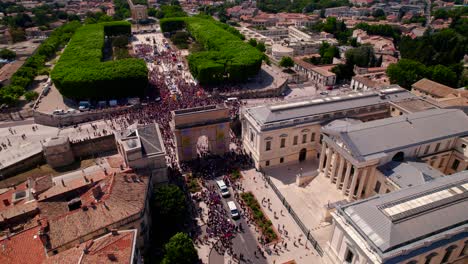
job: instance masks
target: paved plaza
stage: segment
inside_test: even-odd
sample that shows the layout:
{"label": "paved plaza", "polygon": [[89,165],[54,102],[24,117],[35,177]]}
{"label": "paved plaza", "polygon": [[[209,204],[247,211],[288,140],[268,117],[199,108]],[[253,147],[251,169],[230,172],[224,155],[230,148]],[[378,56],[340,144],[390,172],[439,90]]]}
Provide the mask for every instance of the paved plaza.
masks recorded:
{"label": "paved plaza", "polygon": [[[271,203],[270,209],[263,207],[264,212],[272,222],[275,230],[279,234],[279,239],[276,245],[279,254],[275,253],[274,243],[267,245],[272,252],[266,255],[267,257],[268,263],[286,263],[290,261],[294,261],[298,264],[324,263],[319,255],[312,246],[305,238],[305,236],[299,227],[274,192],[262,178],[261,174],[253,169],[246,171],[242,171],[243,179],[242,181],[245,191],[251,191],[260,202],[264,197],[267,201],[269,199]],[[283,231],[286,230],[287,234]]]}
{"label": "paved plaza", "polygon": [[328,212],[327,205],[346,200],[346,198],[341,191],[337,189],[330,183],[330,179],[325,177],[319,173],[312,181],[301,187],[296,184],[296,176],[301,171],[304,176],[310,173],[316,172],[317,168],[317,162],[308,162],[301,164],[297,164],[271,169],[265,171],[275,185],[302,221],[310,230],[313,236],[318,242],[324,248],[331,235],[332,228],[330,223],[325,221]]}

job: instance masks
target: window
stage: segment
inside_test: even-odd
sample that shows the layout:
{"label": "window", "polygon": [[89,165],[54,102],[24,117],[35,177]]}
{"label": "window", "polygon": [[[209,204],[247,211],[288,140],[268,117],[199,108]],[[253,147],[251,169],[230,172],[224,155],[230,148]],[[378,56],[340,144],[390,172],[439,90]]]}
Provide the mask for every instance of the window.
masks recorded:
{"label": "window", "polygon": [[434,152],[438,152],[440,147],[440,143],[437,143],[435,148]]}
{"label": "window", "polygon": [[377,193],[379,193],[381,186],[381,185],[380,181],[377,181],[375,187],[374,186],[374,191]]}
{"label": "window", "polygon": [[466,149],[466,144],[462,144],[461,147],[462,149]]}
{"label": "window", "polygon": [[454,170],[457,170],[459,166],[460,162],[458,159],[455,159],[453,163],[451,168]]}
{"label": "window", "polygon": [[280,163],[283,163],[284,161],[284,157],[281,157],[280,159]]}
{"label": "window", "polygon": [[447,263],[449,261],[450,257],[453,252],[457,247],[458,246],[453,245],[447,248],[445,253],[442,259],[441,263]]}
{"label": "window", "polygon": [[437,253],[432,253],[427,256],[426,257],[424,264],[431,264],[431,260],[436,256],[437,256]]}
{"label": "window", "polygon": [[352,263],[354,257],[354,253],[348,249],[346,254],[345,257],[345,262],[348,263]]}
{"label": "window", "polygon": [[268,159],[265,163],[266,166],[270,166],[270,161]]}
{"label": "window", "polygon": [[293,141],[293,145],[297,145],[298,143],[298,136],[296,136],[298,135],[294,136]]}
{"label": "window", "polygon": [[315,134],[316,136],[315,132],[311,134],[311,142],[314,142],[315,140]]}
{"label": "window", "polygon": [[320,138],[319,143],[322,144],[323,136],[324,135],[320,135]]}
{"label": "window", "polygon": [[302,142],[304,145],[307,141],[307,134],[303,134],[302,138]]}
{"label": "window", "polygon": [[271,149],[271,141],[266,141],[266,151],[272,150]]}
{"label": "window", "polygon": [[254,139],[254,135],[253,132],[250,132],[250,140],[252,143]]}
{"label": "window", "polygon": [[424,154],[425,155],[429,152],[430,146],[431,145],[428,145],[425,147]]}
{"label": "window", "polygon": [[286,139],[285,138],[281,138],[281,141],[280,148],[284,148],[285,147]]}
{"label": "window", "polygon": [[390,189],[387,189],[385,193],[390,193]]}

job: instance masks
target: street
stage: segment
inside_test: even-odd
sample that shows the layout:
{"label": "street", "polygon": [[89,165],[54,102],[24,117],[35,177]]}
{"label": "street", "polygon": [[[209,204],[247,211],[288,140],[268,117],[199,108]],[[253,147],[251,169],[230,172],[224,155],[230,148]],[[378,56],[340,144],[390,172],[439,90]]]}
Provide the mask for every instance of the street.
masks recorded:
{"label": "street", "polygon": [[[234,191],[230,185],[229,189],[232,196],[222,199],[222,202],[224,209],[229,216],[231,221],[232,221],[238,226],[242,226],[242,231],[238,232],[235,236],[232,241],[233,254],[240,256],[241,253],[243,256],[244,263],[258,263],[260,264],[267,263],[266,259],[261,256],[257,250],[257,242],[253,228],[255,226],[250,226],[245,219],[244,215],[240,208],[240,205],[235,201],[234,196]],[[215,250],[211,250],[209,258],[210,264],[221,264],[225,263],[225,254],[220,254]],[[233,201],[241,214],[240,218],[236,220],[232,219],[227,203],[229,201]],[[217,187],[217,192],[221,195],[218,188],[216,184],[216,180],[220,180],[221,177],[215,180],[211,180],[207,181],[207,185]],[[255,255],[256,250],[257,254]]]}

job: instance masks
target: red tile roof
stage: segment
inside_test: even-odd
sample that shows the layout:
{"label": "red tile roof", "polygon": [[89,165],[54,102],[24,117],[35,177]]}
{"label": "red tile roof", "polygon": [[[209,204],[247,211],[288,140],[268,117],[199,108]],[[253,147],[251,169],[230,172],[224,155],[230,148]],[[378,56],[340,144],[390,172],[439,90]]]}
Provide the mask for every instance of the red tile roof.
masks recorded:
{"label": "red tile roof", "polygon": [[115,234],[110,233],[94,240],[84,242],[77,246],[48,258],[44,262],[44,264],[67,264],[88,263],[92,264],[99,263],[132,263],[132,259],[134,252],[134,247],[136,234],[137,230],[126,230],[122,231],[119,231]]}
{"label": "red tile roof", "polygon": [[[88,207],[87,210],[79,209],[59,217],[49,220],[49,237],[52,250],[62,246],[72,246],[73,242],[86,235],[138,214],[144,209],[149,181],[148,177],[139,177],[134,174],[119,174],[111,176],[113,182],[108,193],[105,193],[101,200],[91,207]],[[132,181],[133,176],[137,181]]]}
{"label": "red tile roof", "polygon": [[38,235],[39,230],[39,226],[31,228],[7,238],[0,240],[0,263],[17,264],[38,264],[42,263],[46,256],[44,247]]}

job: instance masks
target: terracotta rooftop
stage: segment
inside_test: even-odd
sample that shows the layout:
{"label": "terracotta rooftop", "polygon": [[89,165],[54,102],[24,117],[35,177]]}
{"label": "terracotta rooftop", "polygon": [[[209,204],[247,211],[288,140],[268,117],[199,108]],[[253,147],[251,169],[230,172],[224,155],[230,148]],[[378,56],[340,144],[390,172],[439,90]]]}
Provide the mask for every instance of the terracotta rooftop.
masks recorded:
{"label": "terracotta rooftop", "polygon": [[412,87],[425,92],[434,96],[437,97],[441,98],[446,97],[452,94],[458,95],[456,94],[458,94],[464,97],[468,97],[468,91],[461,91],[450,87],[430,80],[425,78],[423,78],[417,82],[412,85]]}
{"label": "terracotta rooftop", "polygon": [[122,231],[118,231],[116,234],[109,233],[97,239],[85,242],[77,246],[53,256],[45,260],[43,264],[56,264],[105,263],[132,263],[132,258],[134,255],[134,247],[136,234],[137,230],[126,230]]}
{"label": "terracotta rooftop", "polygon": [[0,263],[17,264],[39,264],[43,262],[46,256],[44,248],[42,243],[38,235],[39,229],[39,225],[34,227],[26,230],[9,237],[10,238],[4,238],[0,240]]}
{"label": "terracotta rooftop", "polygon": [[317,72],[318,73],[324,76],[332,76],[336,75],[334,73],[329,70],[335,66],[336,65],[326,66],[321,66],[319,67],[307,62],[306,62],[299,58],[295,58],[293,59],[296,64],[308,70]]}
{"label": "terracotta rooftop", "polygon": [[111,184],[108,193],[105,193],[101,200],[94,205],[86,208],[78,209],[59,217],[49,219],[49,235],[51,250],[64,246],[74,246],[73,242],[77,242],[81,237],[126,219],[139,213],[144,210],[149,180],[147,177],[139,177],[134,174],[118,174],[110,176]]}

